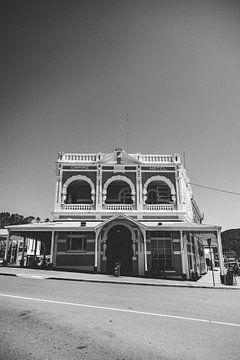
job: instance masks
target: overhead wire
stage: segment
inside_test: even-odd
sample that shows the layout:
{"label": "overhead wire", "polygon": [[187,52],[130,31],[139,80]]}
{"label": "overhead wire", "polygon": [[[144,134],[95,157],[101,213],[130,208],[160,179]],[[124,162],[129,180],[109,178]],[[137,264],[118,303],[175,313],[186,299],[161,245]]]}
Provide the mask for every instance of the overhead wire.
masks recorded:
{"label": "overhead wire", "polygon": [[211,187],[203,185],[198,184],[191,182],[188,183],[191,184],[191,185],[203,188],[210,190],[221,192],[230,194],[235,195],[236,195],[240,196],[240,193],[226,190],[220,189],[213,187]]}

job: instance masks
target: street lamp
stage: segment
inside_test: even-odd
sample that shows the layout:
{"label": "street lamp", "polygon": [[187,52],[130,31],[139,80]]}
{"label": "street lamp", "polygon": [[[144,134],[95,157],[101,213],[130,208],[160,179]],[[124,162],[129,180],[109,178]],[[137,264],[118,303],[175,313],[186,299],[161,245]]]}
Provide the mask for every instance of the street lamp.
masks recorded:
{"label": "street lamp", "polygon": [[212,255],[211,246],[211,238],[208,238],[207,241],[209,249],[211,262],[211,267],[212,273],[213,285],[215,288],[215,280],[214,276],[213,263]]}

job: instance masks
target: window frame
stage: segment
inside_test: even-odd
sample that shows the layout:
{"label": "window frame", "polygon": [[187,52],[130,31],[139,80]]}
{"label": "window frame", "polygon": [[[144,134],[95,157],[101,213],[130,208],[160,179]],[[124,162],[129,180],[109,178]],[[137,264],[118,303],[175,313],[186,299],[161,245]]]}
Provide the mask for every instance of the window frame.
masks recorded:
{"label": "window frame", "polygon": [[[66,252],[75,253],[83,253],[87,252],[87,236],[85,235],[68,235],[67,238],[67,247]],[[72,249],[72,240],[74,240],[77,239],[81,240],[82,244],[81,245],[81,249]]]}
{"label": "window frame", "polygon": [[[151,237],[151,256],[153,260],[154,256],[156,259],[157,257],[159,262],[161,256],[162,260],[163,258],[164,263],[165,271],[171,271],[175,270],[173,245],[172,237],[160,237],[162,238],[156,237]],[[169,267],[168,268],[167,263],[171,258],[171,266]],[[152,246],[152,241],[156,241],[157,246]],[[163,253],[164,254],[160,254],[160,248],[164,250]],[[170,248],[170,254],[168,254],[166,250],[168,248]],[[167,241],[170,245],[170,247],[167,247],[166,245]],[[162,247],[159,246],[161,241],[163,245]]]}

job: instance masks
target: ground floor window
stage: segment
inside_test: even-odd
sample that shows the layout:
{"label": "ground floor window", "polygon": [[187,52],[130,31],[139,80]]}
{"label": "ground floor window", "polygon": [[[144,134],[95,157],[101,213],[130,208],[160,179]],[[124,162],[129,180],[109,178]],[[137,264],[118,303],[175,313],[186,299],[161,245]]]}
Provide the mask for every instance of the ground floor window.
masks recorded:
{"label": "ground floor window", "polygon": [[67,241],[67,251],[76,251],[80,252],[82,251],[86,251],[86,244],[87,240],[85,235],[80,236],[78,235],[71,235],[73,236],[68,236]]}
{"label": "ground floor window", "polygon": [[172,243],[171,239],[152,239],[151,242],[152,265],[152,268],[159,271],[160,272],[165,270],[169,270],[173,269],[172,245]]}

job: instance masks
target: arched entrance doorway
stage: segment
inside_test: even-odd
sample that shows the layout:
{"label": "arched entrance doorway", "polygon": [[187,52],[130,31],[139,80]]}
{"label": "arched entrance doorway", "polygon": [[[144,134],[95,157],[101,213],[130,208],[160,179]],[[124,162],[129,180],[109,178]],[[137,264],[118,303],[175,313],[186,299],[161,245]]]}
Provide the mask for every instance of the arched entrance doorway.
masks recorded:
{"label": "arched entrance doorway", "polygon": [[131,233],[129,229],[123,225],[115,225],[109,230],[106,244],[107,244],[106,252],[107,264],[107,274],[113,274],[114,266],[115,262],[120,262],[121,271],[121,275],[132,275],[132,258],[133,254]]}

